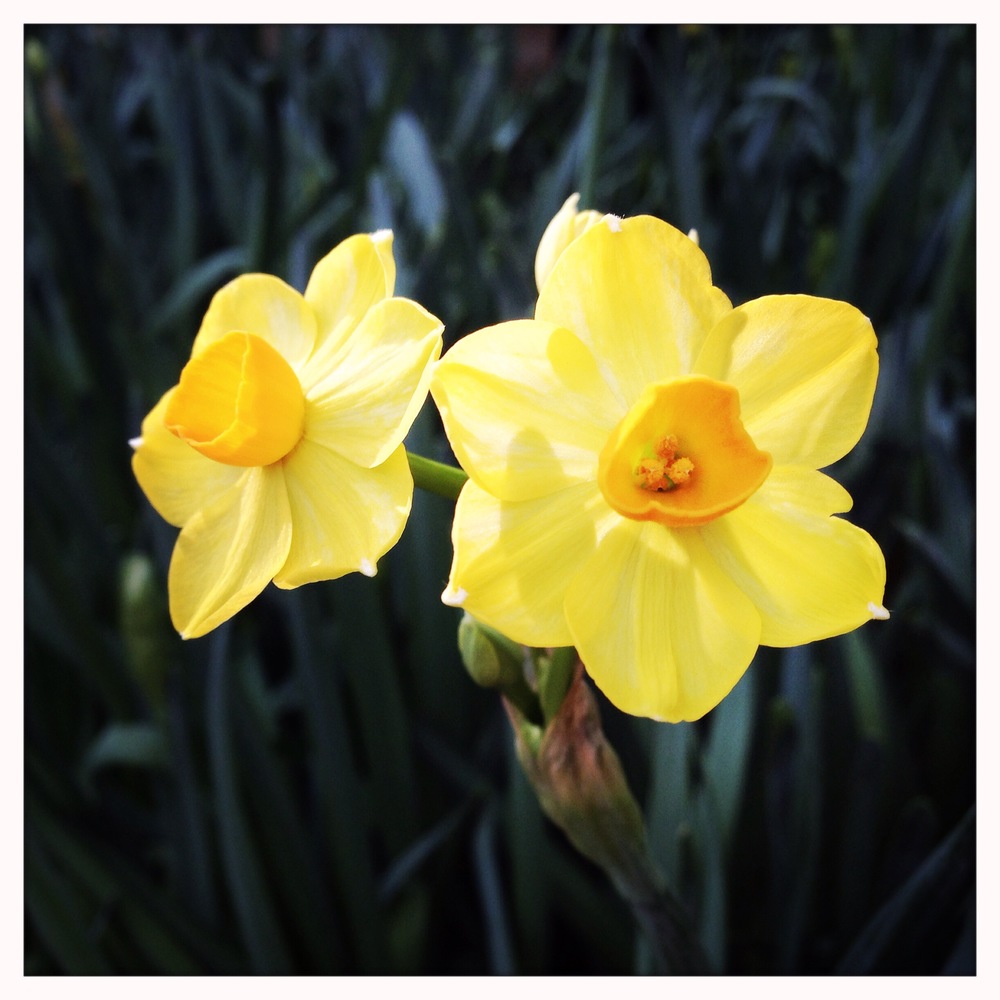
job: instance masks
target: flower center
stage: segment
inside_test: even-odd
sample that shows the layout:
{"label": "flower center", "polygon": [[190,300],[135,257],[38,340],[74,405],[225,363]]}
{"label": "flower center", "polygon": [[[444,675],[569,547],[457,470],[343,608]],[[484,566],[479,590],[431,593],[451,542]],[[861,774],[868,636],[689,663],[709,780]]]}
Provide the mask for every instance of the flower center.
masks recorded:
{"label": "flower center", "polygon": [[688,376],[649,385],[612,433],[599,456],[598,482],[608,504],[625,517],[636,520],[654,520],[672,528],[705,524],[741,505],[761,486],[773,466],[771,456],[756,447],[739,419],[739,393],[733,386],[702,376]]}
{"label": "flower center", "polygon": [[281,460],[294,448],[302,436],[304,427],[305,399],[297,376],[279,352],[260,336],[233,331],[190,360],[181,372],[180,381],[171,398],[164,418],[167,429],[205,456],[225,464],[240,466],[265,466]]}
{"label": "flower center", "polygon": [[640,488],[662,492],[672,490],[687,483],[694,471],[694,464],[688,457],[678,455],[678,442],[676,436],[669,434],[655,444],[654,454],[641,460],[635,470],[636,483]]}

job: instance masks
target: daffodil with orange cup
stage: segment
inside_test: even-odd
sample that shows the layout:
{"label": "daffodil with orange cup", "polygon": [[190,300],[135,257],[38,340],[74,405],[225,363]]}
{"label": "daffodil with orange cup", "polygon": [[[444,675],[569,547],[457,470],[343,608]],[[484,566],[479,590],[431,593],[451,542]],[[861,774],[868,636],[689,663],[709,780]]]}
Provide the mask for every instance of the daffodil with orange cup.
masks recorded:
{"label": "daffodil with orange cup", "polygon": [[186,638],[204,635],[243,608],[272,581],[281,589],[356,572],[374,576],[378,559],[398,541],[410,510],[414,486],[402,441],[425,399],[432,366],[441,351],[442,323],[415,302],[395,296],[391,232],[345,239],[316,265],[303,296],[278,278],[260,273],[240,276],[221,289],[212,300],[180,378],[144,419],[133,457],[133,472],[153,507],[180,530],[168,573],[170,613],[176,629]]}
{"label": "daffodil with orange cup", "polygon": [[574,202],[539,271],[540,291],[534,318],[492,326],[464,337],[436,364],[431,390],[455,454],[470,478],[457,502],[453,533],[454,558],[444,600],[523,644],[538,647],[574,645],[597,686],[622,711],[667,721],[696,720],[717,705],[740,679],[760,645],[791,646],[847,632],[874,618],[884,618],[885,563],[880,548],[866,532],[838,516],[851,508],[851,497],[822,470],[852,450],[868,423],[878,370],[875,334],[868,319],[850,304],[803,295],[769,296],[735,307],[713,283],[706,256],[688,236],[653,217],[573,221]]}

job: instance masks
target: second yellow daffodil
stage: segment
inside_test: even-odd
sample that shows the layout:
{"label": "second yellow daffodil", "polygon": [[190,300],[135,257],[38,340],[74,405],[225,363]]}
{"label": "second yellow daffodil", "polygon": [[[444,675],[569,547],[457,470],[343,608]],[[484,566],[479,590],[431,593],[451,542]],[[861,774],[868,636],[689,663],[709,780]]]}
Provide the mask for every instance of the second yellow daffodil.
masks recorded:
{"label": "second yellow daffodil", "polygon": [[245,606],[271,582],[284,589],[357,571],[372,577],[378,560],[399,539],[411,507],[413,483],[402,441],[426,397],[432,363],[440,356],[442,323],[415,302],[393,296],[395,275],[390,232],[345,239],[316,265],[303,296],[273,275],[245,274],[226,285],[212,300],[178,384],[162,397],[142,423],[141,436],[134,440],[133,470],[142,490],[164,519],[181,529],[172,556],[168,578],[170,613],[175,626],[185,639],[206,634]]}
{"label": "second yellow daffodil", "polygon": [[458,501],[453,529],[454,559],[444,599],[523,644],[540,647],[575,645],[595,683],[625,712],[671,721],[698,719],[721,701],[743,674],[759,645],[791,646],[846,632],[873,618],[884,618],[885,563],[878,545],[866,532],[837,516],[852,507],[849,494],[821,471],[854,447],[868,422],[879,366],[871,322],[847,303],[799,295],[765,297],[735,308],[713,283],[707,258],[689,237],[654,217],[582,219],[569,202],[537,262],[540,290],[534,319],[502,323],[462,338],[437,365],[431,388],[456,456],[470,477]]}

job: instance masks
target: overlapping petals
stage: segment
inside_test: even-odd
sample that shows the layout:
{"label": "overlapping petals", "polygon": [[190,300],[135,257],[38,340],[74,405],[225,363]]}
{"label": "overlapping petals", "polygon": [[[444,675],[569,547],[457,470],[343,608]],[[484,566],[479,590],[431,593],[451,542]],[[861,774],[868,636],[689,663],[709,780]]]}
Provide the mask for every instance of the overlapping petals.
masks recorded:
{"label": "overlapping petals", "polygon": [[852,504],[846,491],[824,474],[803,467],[779,466],[748,503],[701,530],[706,545],[717,561],[756,605],[762,621],[761,642],[770,646],[792,646],[850,631],[879,614],[885,580],[885,564],[880,548],[868,533],[834,514],[847,511]]}
{"label": "overlapping petals", "polygon": [[712,557],[697,529],[668,530],[658,524],[621,519],[573,580],[566,594],[565,611],[578,652],[598,686],[623,711],[667,721],[695,720],[720,701],[738,681],[758,647],[761,624],[752,601]]}
{"label": "overlapping petals", "polygon": [[578,577],[604,535],[615,521],[594,482],[578,483],[541,498],[515,502],[500,500],[470,481],[463,489],[456,507],[453,535],[456,556],[451,575],[452,583],[444,598],[522,643],[533,646],[572,645],[574,640],[563,609],[564,595],[573,580]]}
{"label": "overlapping petals", "polygon": [[170,389],[143,420],[140,437],[133,442],[136,449],[132,458],[133,471],[140,486],[154,508],[167,522],[176,527],[183,527],[193,516],[245,476],[247,469],[211,461],[167,430],[164,419],[174,389]]}
{"label": "overlapping petals", "polygon": [[168,576],[169,603],[172,620],[183,636],[187,638],[201,636],[226,621],[258,595],[281,567],[287,556],[293,532],[284,476],[279,467],[248,468],[241,479],[187,521],[178,537],[171,560]]}
{"label": "overlapping petals", "polygon": [[376,302],[353,329],[351,336],[329,359],[322,375],[310,361],[303,376],[313,382],[306,387],[306,438],[321,441],[357,465],[371,469],[385,461],[407,433],[427,394],[433,364],[441,350],[441,322],[411,300],[392,298]]}
{"label": "overlapping petals", "polygon": [[334,371],[337,354],[349,345],[353,332],[376,304],[393,296],[395,277],[390,235],[381,231],[372,236],[358,235],[348,238],[327,254],[314,268],[303,297],[315,318],[318,342],[302,375],[304,385],[308,388]]}
{"label": "overlapping petals", "polygon": [[232,281],[215,294],[196,337],[192,350],[192,357],[200,354],[210,345],[232,332],[252,333],[266,341],[277,350],[294,370],[298,370],[315,348],[317,333],[316,320],[313,312],[300,294],[278,278],[268,274],[246,274]]}
{"label": "overlapping petals", "polygon": [[577,211],[580,194],[573,194],[566,201],[547,226],[540,240],[535,259],[535,273],[536,287],[540,291],[557,260],[568,246],[581,234],[601,221],[602,215],[595,210]]}
{"label": "overlapping petals", "polygon": [[767,296],[739,306],[711,332],[692,370],[735,385],[739,390],[744,424],[759,447],[770,452],[776,463],[803,464],[815,469],[826,467],[846,455],[857,443],[866,426],[873,399],[878,370],[875,335],[869,320],[848,303],[802,295]]}
{"label": "overlapping petals", "polygon": [[[453,440],[457,458],[476,483],[496,497],[509,500],[528,499],[553,492],[573,483],[596,480],[597,455],[607,437],[607,428],[625,413],[601,374],[591,352],[570,330],[532,321],[512,321],[464,337],[449,352],[446,365],[437,372],[458,373],[458,377],[437,377],[432,393],[447,425],[454,417],[468,431]],[[532,424],[525,424],[525,413],[537,416]]]}
{"label": "overlapping petals", "polygon": [[[735,309],[712,283],[707,259],[691,239],[657,219],[607,217],[569,239],[554,261],[548,258],[534,320],[489,327],[460,341],[437,366],[431,388],[456,455],[470,477],[457,506],[453,535],[455,554],[445,599],[519,641],[538,646],[574,644],[599,688],[625,712],[673,721],[699,718],[726,697],[762,644],[785,646],[839,634],[886,613],[882,605],[886,569],[879,546],[864,531],[836,516],[852,506],[847,492],[818,470],[843,456],[858,440],[868,420],[877,372],[876,341],[868,319],[848,304],[804,296],[768,296]],[[683,489],[688,476],[699,476],[698,450],[708,448],[701,471],[717,476],[728,445],[712,446],[701,423],[697,413],[673,407],[666,425],[602,473],[614,476],[615,509],[597,475],[599,456],[633,406],[649,406],[647,388],[694,375],[738,394],[740,425],[754,446],[772,459],[761,482],[691,527],[638,517],[649,503],[621,503],[622,495],[643,489]],[[652,454],[664,469],[682,455],[677,480],[662,487],[629,472]],[[645,412],[639,428],[658,424]]]}
{"label": "overlapping petals", "polygon": [[[271,275],[246,275],[236,279],[215,295],[196,338],[191,357],[198,357],[230,334],[241,333],[250,346],[262,339],[279,353],[291,372],[281,394],[265,380],[255,384],[253,367],[233,368],[234,392],[252,402],[252,419],[266,421],[268,404],[284,409],[291,400],[304,415],[299,435],[297,415],[286,453],[268,465],[254,465],[239,430],[243,407],[232,405],[236,455],[206,457],[168,429],[163,420],[177,387],[168,392],[145,418],[132,462],[137,480],[156,510],[180,531],[168,575],[172,621],[184,638],[206,634],[246,605],[272,581],[284,589],[357,571],[374,576],[378,560],[399,538],[410,510],[413,485],[402,441],[426,396],[432,366],[440,354],[442,324],[415,302],[393,296],[395,272],[389,232],[351,237],[333,250],[316,266],[304,296]],[[220,404],[218,383],[208,381],[204,392],[212,391],[213,414],[226,416],[225,400]],[[198,418],[200,382],[182,402]]]}
{"label": "overlapping petals", "polygon": [[289,552],[273,581],[278,587],[289,589],[311,582],[335,578],[357,570],[372,577],[376,570],[373,554],[387,552],[400,537],[412,503],[412,484],[404,446],[399,445],[386,461],[360,475],[355,465],[322,444],[306,439],[286,462],[285,475],[292,523],[295,527]]}
{"label": "overlapping petals", "polygon": [[577,238],[558,259],[540,293],[534,319],[567,328],[589,347],[608,383],[617,390],[619,399],[627,408],[651,382],[691,372],[708,332],[733,308],[725,295],[711,284],[710,266],[703,252],[689,237],[655,218],[645,216],[621,221],[610,215]]}

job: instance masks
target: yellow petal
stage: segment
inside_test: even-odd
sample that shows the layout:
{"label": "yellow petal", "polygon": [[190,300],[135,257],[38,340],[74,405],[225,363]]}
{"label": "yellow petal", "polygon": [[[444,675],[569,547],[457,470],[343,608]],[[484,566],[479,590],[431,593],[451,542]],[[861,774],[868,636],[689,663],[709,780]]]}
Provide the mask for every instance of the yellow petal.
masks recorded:
{"label": "yellow petal", "polygon": [[540,240],[535,259],[535,272],[536,288],[540,291],[547,277],[558,258],[568,245],[590,227],[597,224],[602,218],[602,214],[594,210],[576,211],[580,195],[576,193],[569,197],[547,226]]}
{"label": "yellow petal", "polygon": [[308,373],[301,373],[306,388],[330,369],[331,362],[368,312],[375,304],[392,296],[396,270],[392,257],[392,234],[387,230],[373,235],[363,234],[351,236],[339,244],[317,263],[310,277],[305,293],[305,300],[314,312],[317,329],[316,353],[310,361]]}
{"label": "yellow petal", "polygon": [[648,383],[690,373],[707,334],[732,307],[723,292],[712,286],[709,264],[704,254],[686,235],[656,218],[644,216],[622,220],[607,217],[577,238],[560,256],[539,295],[534,318],[570,329],[593,351],[609,384],[616,388],[621,406],[630,407]]}
{"label": "yellow petal", "polygon": [[598,454],[622,414],[590,351],[569,331],[533,320],[507,322],[469,335],[457,342],[436,367],[431,389],[457,459],[479,485],[499,498],[518,501],[551,493],[574,482],[596,479]]}
{"label": "yellow petal", "polygon": [[469,614],[521,643],[540,647],[567,645],[573,641],[563,614],[563,600],[570,584],[593,551],[598,539],[618,518],[605,504],[596,485],[591,482],[569,487],[550,496],[518,502],[499,501],[470,481],[464,486],[456,506],[453,529],[454,559],[448,586],[443,597],[446,603],[463,607]]}
{"label": "yellow petal", "polygon": [[575,644],[588,672],[609,700],[624,712],[671,722],[698,719],[718,704],[735,685],[751,661],[758,645],[760,619],[753,605],[710,556],[695,529],[667,529],[656,523],[624,520],[605,537],[568,590],[565,612]]}
{"label": "yellow petal", "polygon": [[307,390],[306,438],[336,451],[359,466],[373,467],[385,461],[401,443],[426,398],[434,361],[440,356],[443,326],[438,319],[412,300],[394,298],[377,303],[367,313],[337,354],[329,360],[328,372]]}
{"label": "yellow petal", "polygon": [[313,350],[316,340],[316,326],[313,314],[301,295],[277,277],[264,274],[247,274],[236,278],[216,293],[203,320],[192,349],[192,356],[199,355],[210,345],[233,332],[250,333],[267,341],[296,372]]}
{"label": "yellow petal", "polygon": [[711,333],[694,369],[717,380],[730,382],[739,389],[743,423],[758,447],[771,453],[776,464],[792,464],[823,468],[844,456],[858,441],[868,421],[878,372],[876,339],[869,319],[848,303],[802,295],[760,297],[739,307]]}
{"label": "yellow petal", "polygon": [[334,579],[355,570],[373,577],[379,559],[399,540],[409,513],[414,489],[404,447],[398,447],[383,464],[371,469],[361,468],[318,444],[305,440],[284,464],[293,529],[291,547],[284,565],[274,579],[275,585],[287,589],[314,581]]}
{"label": "yellow petal", "polygon": [[878,544],[863,530],[832,514],[850,509],[850,496],[829,477],[807,468],[776,467],[759,491],[740,508],[701,529],[706,545],[716,560],[756,605],[762,617],[762,645],[791,646],[847,632],[884,613],[882,606],[886,575],[884,558]]}
{"label": "yellow petal", "polygon": [[223,623],[244,607],[263,590],[285,561],[291,543],[292,525],[283,472],[279,466],[241,470],[241,478],[228,490],[192,517],[181,531],[172,556],[168,576],[170,613],[175,627],[185,639],[201,636]]}
{"label": "yellow petal", "polygon": [[177,387],[167,392],[145,418],[132,460],[133,471],[140,486],[153,507],[170,524],[180,528],[199,510],[209,504],[231,487],[244,473],[244,469],[219,463],[203,456],[166,429],[164,416]]}

